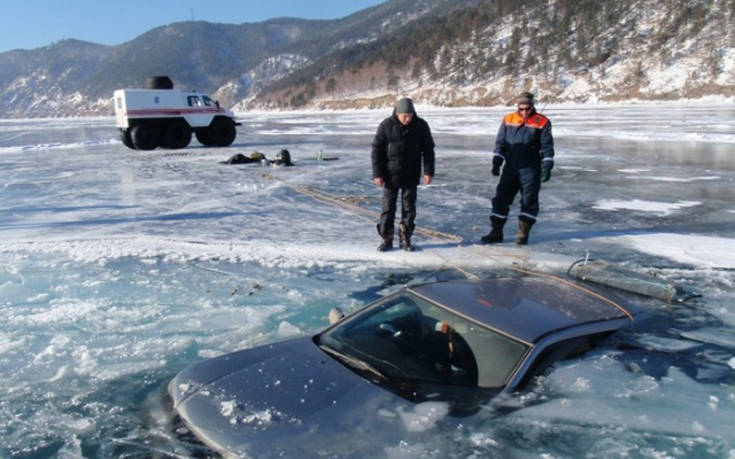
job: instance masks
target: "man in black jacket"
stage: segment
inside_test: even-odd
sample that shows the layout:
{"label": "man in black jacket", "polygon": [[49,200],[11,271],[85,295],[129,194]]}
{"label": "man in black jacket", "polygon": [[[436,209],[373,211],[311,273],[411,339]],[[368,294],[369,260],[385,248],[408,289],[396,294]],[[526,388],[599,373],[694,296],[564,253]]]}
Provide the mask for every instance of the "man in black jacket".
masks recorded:
{"label": "man in black jacket", "polygon": [[372,157],[373,179],[375,185],[383,188],[383,196],[381,216],[377,228],[382,240],[377,250],[386,251],[392,249],[397,196],[400,189],[402,200],[402,212],[399,226],[400,248],[409,251],[416,250],[411,241],[416,213],[417,188],[422,174],[423,161],[423,184],[430,184],[434,174],[434,143],[428,123],[417,116],[411,99],[403,98],[398,101],[392,116],[385,119],[379,126],[372,144]]}

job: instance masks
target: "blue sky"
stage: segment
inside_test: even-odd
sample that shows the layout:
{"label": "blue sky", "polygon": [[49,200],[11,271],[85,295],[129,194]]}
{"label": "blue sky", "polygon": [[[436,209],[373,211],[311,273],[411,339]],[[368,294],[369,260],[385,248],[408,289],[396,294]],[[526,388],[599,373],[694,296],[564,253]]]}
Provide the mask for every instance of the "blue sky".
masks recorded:
{"label": "blue sky", "polygon": [[0,52],[18,48],[31,49],[47,45],[64,38],[73,38],[108,45],[124,43],[157,26],[194,19],[212,22],[230,23],[257,22],[277,17],[295,17],[313,19],[329,19],[342,17],[371,6],[382,3],[387,0],[209,0],[205,1],[179,0],[0,0],[1,19]]}

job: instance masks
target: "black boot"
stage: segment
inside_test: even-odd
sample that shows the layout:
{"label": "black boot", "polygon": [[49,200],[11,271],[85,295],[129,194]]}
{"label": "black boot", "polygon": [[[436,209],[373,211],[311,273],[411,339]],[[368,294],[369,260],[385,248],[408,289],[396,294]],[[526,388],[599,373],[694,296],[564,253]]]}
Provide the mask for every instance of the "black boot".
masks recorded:
{"label": "black boot", "polygon": [[527,245],[528,241],[529,234],[534,222],[526,220],[519,219],[519,226],[517,235],[516,240],[516,244],[521,245]]}
{"label": "black boot", "polygon": [[416,247],[412,245],[411,240],[412,231],[409,231],[405,225],[402,222],[399,226],[399,240],[400,240],[399,244],[400,248],[406,251],[415,251]]}
{"label": "black boot", "polygon": [[393,239],[391,238],[387,238],[382,240],[381,244],[377,247],[377,250],[381,252],[385,252],[393,249]]}
{"label": "black boot", "polygon": [[377,224],[376,227],[377,230],[382,239],[381,244],[377,248],[378,251],[383,252],[391,250],[393,247],[393,229],[391,229],[391,234],[385,236],[381,233],[380,228],[380,224]]}
{"label": "black boot", "polygon": [[503,228],[507,219],[500,218],[495,216],[490,216],[491,228],[491,232],[481,238],[481,243],[486,244],[490,244],[499,243],[503,242]]}

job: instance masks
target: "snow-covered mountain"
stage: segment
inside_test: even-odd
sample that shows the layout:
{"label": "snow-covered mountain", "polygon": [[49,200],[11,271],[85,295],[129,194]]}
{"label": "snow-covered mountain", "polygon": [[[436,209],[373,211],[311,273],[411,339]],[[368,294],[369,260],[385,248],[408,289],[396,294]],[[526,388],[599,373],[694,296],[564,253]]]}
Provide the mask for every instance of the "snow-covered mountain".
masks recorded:
{"label": "snow-covered mountain", "polygon": [[694,98],[710,94],[735,96],[735,0],[620,0],[613,2],[599,2],[591,0],[542,0],[504,1],[484,1],[441,17],[419,19],[359,50],[352,49],[330,54],[286,79],[273,84],[253,101],[255,106],[288,107],[299,101],[310,107],[382,106],[399,94],[409,94],[423,102],[443,106],[500,104],[521,90],[532,90],[541,94],[545,101],[610,101],[636,99],[671,99]]}
{"label": "snow-covered mountain", "polygon": [[116,88],[140,86],[147,75],[169,74],[177,85],[214,94],[226,105],[242,110],[250,108],[339,108],[390,105],[400,94],[409,94],[423,103],[448,106],[500,104],[522,88],[536,91],[547,101],[584,101],[691,98],[711,94],[735,96],[735,0],[619,0],[615,2],[580,0],[392,0],[341,19],[330,21],[283,19],[241,25],[183,22],[157,28],[118,46],[105,46],[69,39],[35,50],[15,50],[0,54],[0,117],[112,114],[111,95]]}

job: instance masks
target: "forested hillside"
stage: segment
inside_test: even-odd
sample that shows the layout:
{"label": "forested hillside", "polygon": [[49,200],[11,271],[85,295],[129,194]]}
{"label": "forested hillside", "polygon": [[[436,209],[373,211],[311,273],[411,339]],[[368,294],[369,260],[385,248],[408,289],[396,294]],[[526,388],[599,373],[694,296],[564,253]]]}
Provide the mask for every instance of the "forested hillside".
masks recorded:
{"label": "forested hillside", "polygon": [[687,0],[622,0],[614,2],[599,2],[591,0],[494,0],[439,18],[425,18],[359,49],[346,49],[326,56],[313,64],[274,83],[254,101],[256,105],[283,107],[304,105],[347,106],[383,103],[386,94],[407,93],[439,105],[492,104],[502,103],[510,93],[523,89],[535,90],[551,101],[579,101],[641,99],[674,99],[712,94],[735,95],[735,1]]}

